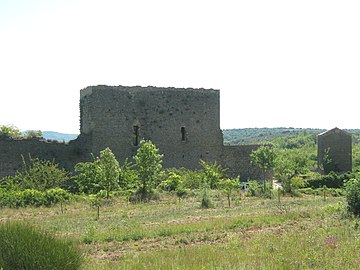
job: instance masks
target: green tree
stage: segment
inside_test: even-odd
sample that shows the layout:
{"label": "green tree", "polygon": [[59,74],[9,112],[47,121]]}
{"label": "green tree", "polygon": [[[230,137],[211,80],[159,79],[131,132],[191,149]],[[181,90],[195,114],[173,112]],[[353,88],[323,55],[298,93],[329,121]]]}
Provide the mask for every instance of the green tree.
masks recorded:
{"label": "green tree", "polygon": [[231,196],[234,190],[239,188],[240,184],[239,182],[239,178],[233,179],[226,178],[221,180],[220,179],[219,186],[225,193],[227,197],[229,208],[231,205]]}
{"label": "green tree", "polygon": [[0,136],[10,137],[11,138],[18,138],[22,136],[21,132],[17,127],[10,125],[0,125]]}
{"label": "green tree", "polygon": [[26,138],[41,138],[43,136],[42,131],[38,130],[31,130],[27,131],[24,135]]}
{"label": "green tree", "polygon": [[204,178],[204,179],[208,184],[211,190],[212,189],[216,189],[218,184],[218,183],[223,176],[226,170],[224,169],[218,164],[216,162],[212,163],[206,163],[205,161],[201,160],[200,159],[200,163],[203,168],[202,170]]}
{"label": "green tree", "polygon": [[263,145],[257,149],[252,152],[250,156],[251,159],[251,163],[257,166],[261,169],[263,170],[264,174],[263,182],[264,192],[266,188],[266,181],[267,173],[272,170],[275,166],[276,153],[275,152],[272,148],[272,147],[267,146]]}
{"label": "green tree", "polygon": [[99,175],[100,179],[99,184],[101,188],[101,189],[105,190],[106,194],[106,199],[110,199],[110,192],[115,190],[119,187],[119,183],[120,167],[119,163],[116,159],[110,148],[106,148],[100,152],[100,156],[97,163],[98,168],[97,168]]}
{"label": "green tree", "polygon": [[149,140],[141,140],[140,145],[134,158],[135,162],[138,172],[138,191],[137,191],[140,196],[140,200],[144,201],[148,200],[154,186],[159,177],[162,170],[162,159],[163,155],[159,153],[159,149]]}
{"label": "green tree", "polygon": [[103,190],[105,191],[105,196],[108,200],[110,197],[110,192],[115,190],[119,188],[120,170],[120,166],[110,148],[106,148],[100,152],[100,156],[95,159],[94,156],[92,162],[79,163],[75,165],[75,170],[77,174],[75,182],[77,183],[80,192],[83,192],[87,194],[96,194]]}
{"label": "green tree", "polygon": [[100,180],[100,176],[98,168],[98,161],[92,155],[93,161],[91,162],[81,162],[76,164],[75,167],[76,176],[75,177],[75,181],[78,187],[79,192],[87,194],[96,194],[101,191]]}
{"label": "green tree", "polygon": [[292,193],[294,188],[301,186],[301,181],[299,181],[299,175],[304,174],[309,171],[308,165],[309,161],[306,156],[301,155],[300,151],[293,152],[295,151],[282,151],[282,153],[277,156],[274,171],[275,171],[275,175],[281,182],[283,186],[285,192]]}

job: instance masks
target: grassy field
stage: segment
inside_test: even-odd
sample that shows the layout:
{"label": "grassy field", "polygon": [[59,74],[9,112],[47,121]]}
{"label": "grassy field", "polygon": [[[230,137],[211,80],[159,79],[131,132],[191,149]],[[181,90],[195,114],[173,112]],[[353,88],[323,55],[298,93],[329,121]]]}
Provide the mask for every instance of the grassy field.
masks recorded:
{"label": "grassy field", "polygon": [[66,210],[62,213],[59,207],[43,208],[1,209],[0,219],[2,223],[8,220],[26,220],[53,233],[59,237],[72,239],[82,251],[85,257],[84,269],[360,269],[360,220],[348,218],[345,214],[344,198],[328,198],[324,201],[321,196],[314,196],[294,198],[290,197],[281,198],[281,204],[276,200],[253,198],[244,198],[234,201],[232,207],[226,207],[227,202],[219,199],[215,201],[215,208],[202,210],[198,199],[190,198],[180,202],[175,198],[168,195],[162,195],[161,200],[145,204],[130,204],[117,199],[100,209],[100,219],[96,221],[96,209],[90,207],[88,201],[80,200],[66,205]]}

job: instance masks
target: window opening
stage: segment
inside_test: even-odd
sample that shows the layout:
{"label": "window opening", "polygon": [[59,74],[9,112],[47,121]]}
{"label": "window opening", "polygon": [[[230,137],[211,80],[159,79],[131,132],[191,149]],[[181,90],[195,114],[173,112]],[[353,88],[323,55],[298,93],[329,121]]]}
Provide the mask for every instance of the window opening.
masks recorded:
{"label": "window opening", "polygon": [[134,131],[134,146],[138,146],[139,144],[139,125],[138,127],[137,125],[133,127]]}
{"label": "window opening", "polygon": [[181,133],[182,141],[186,141],[186,132],[185,127],[181,127]]}

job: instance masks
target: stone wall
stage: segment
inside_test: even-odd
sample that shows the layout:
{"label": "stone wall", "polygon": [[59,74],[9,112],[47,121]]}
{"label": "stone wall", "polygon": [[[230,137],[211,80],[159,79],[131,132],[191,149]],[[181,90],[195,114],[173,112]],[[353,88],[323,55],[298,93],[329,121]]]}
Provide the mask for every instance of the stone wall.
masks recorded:
{"label": "stone wall", "polygon": [[88,161],[92,153],[97,157],[102,150],[109,146],[121,164],[135,154],[141,139],[151,139],[164,155],[164,167],[184,167],[190,169],[196,169],[201,167],[199,163],[200,159],[209,162],[216,162],[225,168],[229,168],[227,176],[235,176],[240,175],[243,180],[252,179],[261,179],[261,172],[250,164],[250,153],[259,146],[254,145],[238,146],[223,146],[223,133],[220,128],[220,101],[219,90],[207,89],[158,88],[154,87],[95,86],[86,88],[80,91],[80,136],[75,140],[68,143],[50,142],[37,139],[27,139],[17,140],[5,138],[0,138],[0,177],[14,174],[22,165],[21,155],[26,156],[30,153],[32,157],[54,160],[61,166],[71,171],[77,162]]}
{"label": "stone wall", "polygon": [[220,159],[220,163],[224,168],[228,168],[227,174],[230,176],[237,176],[239,175],[242,181],[255,180],[259,180],[263,179],[264,175],[263,171],[256,166],[252,166],[250,156],[252,151],[256,150],[260,145],[227,145],[223,147],[223,152]]}
{"label": "stone wall", "polygon": [[91,157],[88,150],[86,150],[86,143],[80,138],[69,143],[64,143],[53,141],[48,141],[41,139],[33,138],[35,139],[15,139],[0,137],[0,178],[9,175],[14,175],[16,171],[21,169],[23,164],[22,155],[27,161],[30,154],[32,158],[37,158],[49,160],[53,160],[63,168],[72,171],[74,165],[78,162],[91,159]]}

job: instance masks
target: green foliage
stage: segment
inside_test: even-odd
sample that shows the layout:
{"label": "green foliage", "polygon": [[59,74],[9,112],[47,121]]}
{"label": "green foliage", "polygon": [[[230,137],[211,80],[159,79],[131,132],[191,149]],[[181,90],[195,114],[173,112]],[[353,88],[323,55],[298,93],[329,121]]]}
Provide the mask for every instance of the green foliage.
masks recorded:
{"label": "green foliage", "polygon": [[65,202],[71,200],[72,196],[72,194],[65,190],[60,188],[53,188],[55,189],[50,189],[45,191],[44,193],[45,201],[45,205],[48,206],[54,205],[56,204]]}
{"label": "green foliage", "polygon": [[42,136],[42,131],[38,130],[31,130],[27,131],[23,134],[18,128],[12,125],[0,125],[0,136],[4,136],[10,138],[15,138],[13,139],[20,138],[41,138]]}
{"label": "green foliage", "polygon": [[302,132],[296,135],[292,135],[280,138],[276,138],[274,141],[274,145],[278,148],[283,149],[297,149],[305,147],[309,147],[311,148],[315,147],[316,141],[316,136],[317,134],[313,132],[310,133],[306,131],[302,131]]}
{"label": "green foliage", "polygon": [[90,201],[90,205],[91,207],[95,207],[97,210],[97,216],[96,220],[99,220],[100,216],[100,208],[103,204],[104,206],[104,201],[105,197],[108,201],[109,198],[109,195],[105,190],[101,190],[99,193],[95,194],[90,194],[89,197]]}
{"label": "green foliage", "polygon": [[29,224],[21,222],[8,222],[0,224],[0,237],[1,241],[0,250],[0,269],[8,270],[21,269],[42,269],[46,270],[51,269],[72,270],[79,269],[83,261],[82,256],[80,253],[70,242],[60,239],[54,237],[45,231],[37,229]]}
{"label": "green foliage", "polygon": [[100,156],[97,163],[98,165],[98,171],[100,179],[99,185],[100,185],[103,190],[105,190],[107,200],[110,196],[110,192],[117,189],[119,185],[120,168],[119,164],[114,155],[110,149],[111,148],[107,148],[100,152]]}
{"label": "green foliage", "polygon": [[3,136],[11,138],[20,138],[22,136],[21,132],[17,127],[10,125],[0,125],[0,136]]}
{"label": "green foliage", "polygon": [[159,184],[158,187],[159,188],[165,191],[174,191],[178,189],[179,187],[183,185],[182,181],[182,177],[174,172],[175,171],[170,171],[169,174],[166,179]]}
{"label": "green foliage", "polygon": [[275,176],[282,184],[284,191],[288,193],[292,193],[298,188],[302,187],[304,184],[300,175],[308,173],[309,169],[309,159],[305,156],[300,153],[298,149],[294,150],[288,150],[286,149],[278,152],[274,170],[275,172]]}
{"label": "green foliage", "polygon": [[162,170],[162,159],[163,155],[158,153],[159,149],[149,140],[141,140],[140,145],[134,158],[138,173],[138,188],[137,192],[140,196],[140,201],[145,201],[149,200],[149,195],[151,194],[155,184],[159,178],[160,174]]}
{"label": "green foliage", "polygon": [[181,186],[179,186],[175,191],[177,196],[179,199],[179,201],[187,195],[190,191],[190,190]]}
{"label": "green foliage", "polygon": [[262,145],[257,149],[252,152],[250,156],[252,164],[257,166],[265,171],[272,170],[275,166],[276,153],[275,152],[272,148],[268,146]]}
{"label": "green foliage", "polygon": [[94,158],[92,162],[79,163],[75,165],[75,172],[77,173],[75,181],[77,183],[79,191],[88,194],[96,194],[103,190],[106,194],[106,198],[109,198],[111,192],[119,188],[119,183],[120,179],[124,181],[124,174],[125,173],[121,174],[121,169],[119,164],[109,147],[100,152],[100,157]]}
{"label": "green foliage", "polygon": [[120,165],[119,183],[119,187],[123,190],[132,190],[136,188],[136,183],[138,176],[137,171],[133,169],[135,165],[131,162],[128,161],[128,159],[125,159],[125,161],[123,165]]}
{"label": "green foliage", "polygon": [[203,209],[207,209],[213,207],[213,204],[210,198],[209,193],[209,188],[210,188],[208,183],[206,182],[205,181],[202,185],[200,192],[201,196],[201,208]]}
{"label": "green foliage", "polygon": [[268,172],[274,169],[276,162],[275,164],[276,158],[276,153],[271,147],[263,145],[257,149],[253,151],[250,155],[251,163],[256,166],[263,170],[264,174],[263,183],[263,187],[264,193],[266,190],[266,182],[267,172]]}
{"label": "green foliage", "polygon": [[221,167],[220,165],[215,162],[216,163],[206,163],[205,161],[201,160],[200,159],[200,163],[203,168],[202,171],[204,180],[206,181],[211,189],[216,189],[218,185],[218,183],[222,178],[226,170]]}
{"label": "green foliage", "polygon": [[247,192],[248,192],[250,196],[259,196],[263,193],[263,189],[261,185],[256,181],[254,180],[250,180],[248,183],[248,187]]}
{"label": "green foliage", "polygon": [[169,171],[175,172],[174,173],[181,176],[181,181],[184,188],[195,190],[193,189],[199,189],[203,181],[203,173],[201,170],[197,170],[193,171],[185,168],[173,168]]}
{"label": "green foliage", "polygon": [[20,207],[33,206],[37,207],[42,206],[50,206],[67,201],[71,200],[72,196],[70,193],[60,188],[55,188],[53,189],[49,189],[45,191],[41,191],[32,189],[18,190],[10,190],[0,189],[0,207],[5,207],[16,208]]}
{"label": "green foliage", "polygon": [[239,178],[233,179],[228,178],[224,179],[221,179],[219,183],[219,186],[221,190],[223,190],[227,197],[228,201],[228,205],[230,208],[231,204],[231,196],[234,190],[239,189],[240,185],[240,180]]}
{"label": "green foliage", "polygon": [[352,159],[353,171],[360,171],[360,136],[358,135],[353,138],[352,153]]}
{"label": "green foliage", "polygon": [[360,179],[358,178],[353,178],[348,181],[345,185],[345,191],[348,207],[348,211],[358,217],[360,217]]}
{"label": "green foliage", "polygon": [[53,188],[64,187],[66,183],[70,178],[68,173],[66,170],[58,168],[58,164],[54,163],[54,161],[36,159],[29,157],[29,165],[23,157],[23,164],[22,171],[17,172],[15,176],[9,176],[2,179],[0,186],[9,190],[14,189],[21,189],[19,190],[32,189],[42,191]]}
{"label": "green foliage", "polygon": [[328,188],[342,188],[346,182],[350,179],[355,177],[356,176],[352,173],[337,174],[333,172],[330,173],[326,175],[314,174],[313,174],[307,179],[305,179],[305,187],[318,188],[322,188],[324,185]]}
{"label": "green foliage", "polygon": [[81,193],[90,194],[96,194],[101,190],[100,181],[100,175],[98,169],[98,163],[93,156],[93,161],[91,162],[81,162],[76,164],[75,167],[76,176],[75,177],[75,181],[78,187],[78,189]]}
{"label": "green foliage", "polygon": [[30,131],[26,131],[24,135],[24,137],[29,138],[42,138],[43,136],[42,131],[40,130],[28,130]]}
{"label": "green foliage", "polygon": [[[224,144],[253,144],[273,142],[276,144],[278,140],[281,141],[285,141],[283,145],[286,147],[288,146],[293,147],[301,147],[301,139],[299,143],[295,138],[302,135],[310,136],[313,140],[316,136],[316,135],[326,130],[323,129],[313,129],[291,128],[287,128],[282,127],[278,128],[253,128],[233,129],[223,130],[224,136]],[[353,130],[350,132],[355,133],[360,132],[357,130]]]}

